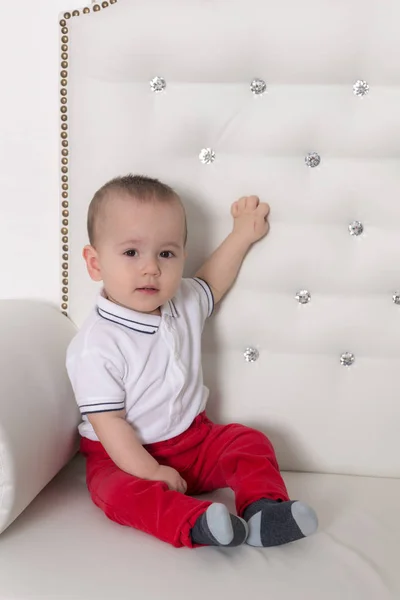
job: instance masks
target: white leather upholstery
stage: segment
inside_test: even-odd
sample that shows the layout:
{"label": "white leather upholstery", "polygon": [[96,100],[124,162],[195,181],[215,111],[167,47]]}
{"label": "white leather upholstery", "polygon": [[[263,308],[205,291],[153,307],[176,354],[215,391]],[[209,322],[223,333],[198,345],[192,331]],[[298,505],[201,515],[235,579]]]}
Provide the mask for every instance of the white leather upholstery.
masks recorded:
{"label": "white leather upholstery", "polygon": [[77,451],[77,425],[79,421],[79,414],[64,367],[66,347],[76,330],[70,321],[61,315],[56,308],[39,302],[3,300],[0,304],[0,518],[0,533],[15,519],[71,458]]}
{"label": "white leather upholstery", "polygon": [[[318,534],[300,542],[276,548],[258,549],[247,546],[233,549],[204,548],[195,550],[174,548],[143,533],[111,522],[91,501],[86,487],[83,461],[80,455],[67,466],[0,538],[0,597],[9,600],[53,599],[78,600],[131,600],[136,597],[145,600],[197,600],[225,598],[231,600],[271,598],[277,600],[398,600],[400,593],[399,549],[400,527],[398,512],[400,501],[400,480],[313,474],[283,473],[292,497],[301,497],[315,507],[319,515],[321,528]],[[211,496],[234,508],[233,498],[227,489]]]}
{"label": "white leather upholstery", "polygon": [[[186,202],[189,218],[189,259],[187,273],[192,273],[231,229],[230,204],[241,195],[256,194],[271,204],[271,234],[250,251],[236,284],[208,326],[204,340],[204,372],[211,391],[209,414],[221,421],[240,421],[265,430],[274,442],[282,467],[286,469],[400,477],[400,405],[395,394],[400,366],[400,306],[393,304],[392,295],[400,286],[400,204],[397,199],[400,180],[400,39],[398,32],[400,5],[396,0],[302,1],[243,0],[189,1],[121,0],[107,9],[68,20],[69,34],[68,106],[70,151],[70,318],[79,325],[91,307],[97,288],[89,281],[80,252],[86,241],[86,209],[94,191],[112,176],[133,172],[157,177],[174,186]],[[267,93],[253,96],[249,85],[256,76],[266,81]],[[353,83],[363,78],[371,85],[368,96],[354,96]],[[208,146],[216,152],[214,164],[201,164],[198,153]],[[163,93],[153,93],[148,82],[159,75],[168,83]],[[242,356],[247,346],[259,349],[259,361],[249,365]],[[347,225],[355,219],[364,223],[363,236],[350,236]],[[317,168],[306,167],[304,157],[313,150],[322,156]],[[299,305],[294,296],[304,288],[313,296],[309,305]],[[356,356],[352,367],[341,366],[340,357],[347,350]]]}

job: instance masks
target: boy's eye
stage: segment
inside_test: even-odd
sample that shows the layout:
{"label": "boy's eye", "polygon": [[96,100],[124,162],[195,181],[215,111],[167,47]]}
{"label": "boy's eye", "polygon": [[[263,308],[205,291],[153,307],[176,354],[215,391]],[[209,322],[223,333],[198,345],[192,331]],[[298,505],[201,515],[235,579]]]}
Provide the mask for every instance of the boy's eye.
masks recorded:
{"label": "boy's eye", "polygon": [[125,251],[124,254],[125,255],[129,257],[132,257],[136,255],[137,253],[137,251],[133,249],[132,249]]}
{"label": "boy's eye", "polygon": [[174,256],[174,254],[170,251],[162,251],[160,254],[161,257],[164,258],[170,258]]}

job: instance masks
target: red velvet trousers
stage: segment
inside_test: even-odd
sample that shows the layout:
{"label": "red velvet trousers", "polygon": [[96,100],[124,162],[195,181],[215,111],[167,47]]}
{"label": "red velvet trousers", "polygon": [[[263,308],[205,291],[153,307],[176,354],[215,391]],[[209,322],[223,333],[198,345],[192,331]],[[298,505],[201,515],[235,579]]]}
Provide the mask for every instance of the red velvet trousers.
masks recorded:
{"label": "red velvet trousers", "polygon": [[145,446],[146,450],[161,464],[175,468],[186,481],[188,486],[186,494],[170,491],[165,483],[137,478],[119,469],[108,455],[100,442],[81,438],[81,451],[87,459],[86,471],[88,488],[94,503],[103,510],[108,518],[120,524],[141,530],[177,547],[197,547],[191,540],[190,531],[196,521],[211,503],[191,497],[220,488],[229,487],[234,491],[237,512],[240,517],[248,505],[261,498],[288,500],[287,490],[281,476],[272,444],[265,435],[258,431],[239,424],[219,425],[212,423],[203,411],[185,432],[169,440]]}

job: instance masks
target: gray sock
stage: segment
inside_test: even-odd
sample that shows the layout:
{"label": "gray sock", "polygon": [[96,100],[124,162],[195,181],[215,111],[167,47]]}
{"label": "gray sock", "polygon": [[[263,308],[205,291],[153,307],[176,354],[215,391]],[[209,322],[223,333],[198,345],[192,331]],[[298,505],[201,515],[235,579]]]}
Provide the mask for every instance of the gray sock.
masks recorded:
{"label": "gray sock", "polygon": [[199,544],[213,546],[222,546],[229,547],[238,546],[242,544],[246,541],[248,533],[248,527],[245,520],[235,515],[230,514],[226,506],[219,503],[213,503],[207,509],[197,520],[194,526],[191,530],[191,537],[193,542]]}
{"label": "gray sock", "polygon": [[282,502],[265,499],[261,499],[248,506],[244,513],[244,517],[249,526],[249,534],[246,543],[252,546],[257,546],[268,547],[281,545],[301,539],[314,533],[318,527],[318,520],[315,511],[307,505],[297,501],[292,501]]}

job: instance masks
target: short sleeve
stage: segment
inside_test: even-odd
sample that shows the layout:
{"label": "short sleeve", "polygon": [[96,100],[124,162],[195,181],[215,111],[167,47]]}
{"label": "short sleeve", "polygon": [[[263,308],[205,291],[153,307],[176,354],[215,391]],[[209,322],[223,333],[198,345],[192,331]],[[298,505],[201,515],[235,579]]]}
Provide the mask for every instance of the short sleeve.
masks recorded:
{"label": "short sleeve", "polygon": [[78,406],[82,415],[93,413],[121,410],[125,408],[125,397],[124,374],[122,365],[118,365],[116,361],[106,356],[98,349],[91,349],[68,358],[66,364],[68,373]]}
{"label": "short sleeve", "polygon": [[210,287],[205,280],[197,277],[185,279],[182,281],[187,287],[187,294],[198,303],[202,317],[203,322],[212,315],[214,308],[214,301],[212,292]]}

